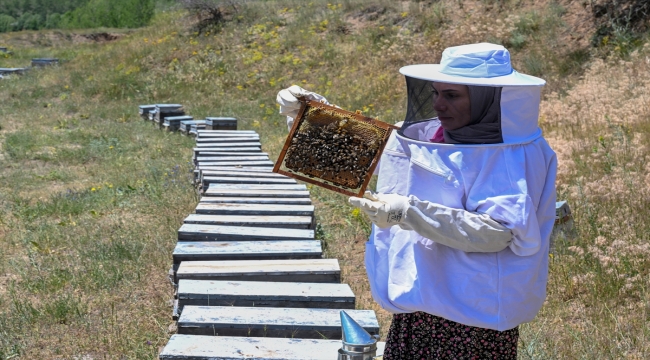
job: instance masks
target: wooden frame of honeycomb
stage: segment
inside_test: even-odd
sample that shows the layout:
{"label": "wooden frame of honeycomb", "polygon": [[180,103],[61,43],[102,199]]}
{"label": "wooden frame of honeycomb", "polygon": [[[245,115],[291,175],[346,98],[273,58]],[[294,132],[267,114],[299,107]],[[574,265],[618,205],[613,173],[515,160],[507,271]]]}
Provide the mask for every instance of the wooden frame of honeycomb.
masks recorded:
{"label": "wooden frame of honeycomb", "polygon": [[395,126],[355,113],[314,101],[308,101],[303,103],[273,170],[275,172],[341,193],[352,196],[362,196],[370,180],[387,140]]}

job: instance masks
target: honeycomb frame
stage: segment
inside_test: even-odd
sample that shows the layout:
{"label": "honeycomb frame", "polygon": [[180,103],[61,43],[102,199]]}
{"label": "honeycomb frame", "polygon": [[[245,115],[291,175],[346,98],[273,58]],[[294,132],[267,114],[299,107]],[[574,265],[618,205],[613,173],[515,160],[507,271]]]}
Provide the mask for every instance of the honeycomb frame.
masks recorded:
{"label": "honeycomb frame", "polygon": [[281,174],[340,193],[351,196],[362,196],[369,182],[392,130],[399,129],[393,125],[349,111],[315,101],[303,101],[301,107],[272,172]]}

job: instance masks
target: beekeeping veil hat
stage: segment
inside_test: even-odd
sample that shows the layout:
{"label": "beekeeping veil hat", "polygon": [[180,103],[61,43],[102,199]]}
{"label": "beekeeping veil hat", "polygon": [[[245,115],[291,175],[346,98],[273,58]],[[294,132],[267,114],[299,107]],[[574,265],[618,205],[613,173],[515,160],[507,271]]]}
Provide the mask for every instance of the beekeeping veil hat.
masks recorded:
{"label": "beekeeping veil hat", "polygon": [[[406,77],[408,98],[407,113],[400,134],[407,136],[405,130],[413,124],[434,118],[436,114],[433,105],[433,91],[432,82],[437,82],[466,85],[470,86],[470,100],[473,107],[477,103],[476,98],[472,99],[474,93],[486,93],[482,91],[472,91],[472,88],[491,87],[500,88],[495,92],[495,100],[497,108],[497,123],[500,127],[502,142],[507,143],[533,136],[532,132],[539,131],[537,121],[541,87],[546,83],[543,79],[519,73],[512,68],[509,51],[504,46],[488,43],[480,43],[446,48],[443,53],[440,64],[421,64],[402,67],[399,72]],[[482,119],[473,119],[474,123],[482,122]],[[494,115],[494,110],[486,112]],[[446,140],[449,134],[445,132]]]}

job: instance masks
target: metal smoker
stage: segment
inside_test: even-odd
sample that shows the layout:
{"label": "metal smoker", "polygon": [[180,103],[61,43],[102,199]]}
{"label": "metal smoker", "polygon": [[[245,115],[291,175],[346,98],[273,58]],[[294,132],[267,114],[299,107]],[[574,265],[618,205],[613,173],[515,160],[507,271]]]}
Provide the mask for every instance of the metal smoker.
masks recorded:
{"label": "metal smoker", "polygon": [[360,325],[354,320],[344,311],[340,311],[341,324],[342,328],[342,348],[338,350],[338,360],[378,360],[383,358],[383,355],[378,356],[376,355],[377,349],[377,339],[371,335]]}

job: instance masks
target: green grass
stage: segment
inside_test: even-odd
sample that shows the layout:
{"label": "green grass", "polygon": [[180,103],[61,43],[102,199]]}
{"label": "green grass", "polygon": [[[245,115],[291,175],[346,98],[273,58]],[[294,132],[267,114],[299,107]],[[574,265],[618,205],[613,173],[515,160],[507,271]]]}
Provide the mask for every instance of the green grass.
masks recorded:
{"label": "green grass", "polygon": [[[549,79],[545,93],[569,94],[593,63],[595,52],[561,43],[567,9],[554,5],[537,7],[522,1],[409,2],[347,0],[340,3],[281,0],[249,3],[218,27],[199,34],[191,28],[191,20],[178,10],[160,11],[150,27],[126,32],[99,28],[98,32],[120,33],[120,39],[106,43],[79,42],[72,31],[26,32],[0,35],[0,46],[8,45],[15,54],[0,59],[0,67],[26,66],[33,57],[60,57],[61,66],[30,71],[27,75],[0,80],[0,147],[0,358],[155,358],[169,337],[171,289],[166,278],[177,231],[183,218],[193,210],[198,200],[190,181],[192,139],[158,130],[138,117],[138,104],[181,103],[193,117],[236,116],[241,128],[259,131],[264,150],[276,158],[287,134],[284,118],[278,115],[274,97],[279,90],[295,83],[326,96],[333,104],[393,123],[402,120],[406,90],[397,69],[407,64],[437,62],[444,47],[468,42],[492,41],[510,45],[516,69]],[[577,234],[573,242],[559,242],[552,263],[547,304],[534,322],[522,326],[520,358],[642,358],[647,352],[647,311],[627,306],[649,300],[642,282],[626,289],[626,278],[647,276],[649,265],[632,254],[621,255],[613,276],[597,256],[587,251],[601,235],[613,241],[624,223],[626,234],[647,245],[647,195],[634,177],[647,171],[645,155],[632,150],[646,145],[647,121],[625,126],[602,124],[603,114],[587,114],[576,101],[572,108],[558,112],[573,115],[561,125],[555,117],[544,120],[544,132],[562,141],[553,145],[578,144],[563,160],[573,171],[561,172],[558,183],[561,198],[568,200],[574,213]],[[351,285],[360,308],[377,310],[383,336],[391,318],[371,300],[362,259],[369,221],[347,204],[346,197],[310,185],[319,225],[316,233],[324,242],[326,256],[340,259],[343,281]],[[595,178],[630,173],[617,200],[590,193]],[[644,83],[610,95],[625,100],[639,97]],[[635,48],[623,38],[627,59]],[[573,245],[587,250],[583,257],[575,256]],[[573,281],[589,274],[590,283]],[[634,312],[640,314],[635,321],[626,316]],[[629,66],[641,69],[642,61]]]}

